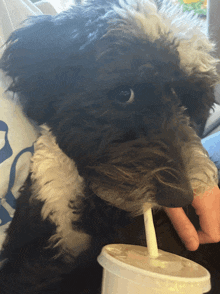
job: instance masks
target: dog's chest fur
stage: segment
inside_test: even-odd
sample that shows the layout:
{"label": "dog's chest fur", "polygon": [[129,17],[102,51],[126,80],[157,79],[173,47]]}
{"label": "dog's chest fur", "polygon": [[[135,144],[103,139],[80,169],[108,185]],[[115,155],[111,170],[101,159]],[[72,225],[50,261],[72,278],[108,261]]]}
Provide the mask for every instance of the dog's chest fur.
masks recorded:
{"label": "dog's chest fur", "polygon": [[30,203],[35,199],[43,203],[41,214],[43,220],[49,219],[56,227],[56,234],[51,237],[50,241],[55,247],[59,246],[62,251],[72,252],[73,255],[77,255],[82,251],[86,250],[89,245],[90,238],[87,234],[73,230],[73,223],[79,219],[81,215],[74,212],[74,208],[70,208],[72,204],[76,207],[80,205],[80,196],[82,197],[84,193],[84,181],[79,175],[75,163],[68,156],[63,153],[56,143],[55,139],[49,131],[48,127],[44,127],[43,129],[42,135],[35,144],[35,151],[33,157],[32,157],[31,170],[32,189],[33,193],[30,199]]}

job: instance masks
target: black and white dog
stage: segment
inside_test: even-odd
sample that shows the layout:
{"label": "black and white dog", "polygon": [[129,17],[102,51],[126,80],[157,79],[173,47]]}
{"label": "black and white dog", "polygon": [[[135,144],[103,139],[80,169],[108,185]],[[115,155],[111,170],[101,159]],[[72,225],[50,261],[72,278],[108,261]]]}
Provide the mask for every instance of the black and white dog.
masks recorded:
{"label": "black and white dog", "polygon": [[2,254],[6,261],[0,272],[0,294],[79,293],[99,293],[101,270],[95,261],[103,246],[110,243],[125,242],[141,243],[141,237],[130,229],[130,239],[125,237],[124,230],[133,224],[142,213],[143,206],[147,201],[158,208],[187,206],[193,201],[193,189],[202,187],[202,183],[211,186],[216,183],[216,167],[210,160],[202,146],[199,138],[214,102],[213,88],[219,79],[216,70],[217,60],[214,56],[214,46],[206,37],[202,22],[191,14],[185,13],[168,1],[140,0],[90,0],[56,16],[43,16],[33,17],[26,21],[24,27],[14,32],[9,38],[6,49],[0,62],[0,67],[11,80],[8,90],[16,93],[26,115],[42,126],[42,134],[36,143],[29,176],[21,191],[17,204],[15,215],[8,230]]}

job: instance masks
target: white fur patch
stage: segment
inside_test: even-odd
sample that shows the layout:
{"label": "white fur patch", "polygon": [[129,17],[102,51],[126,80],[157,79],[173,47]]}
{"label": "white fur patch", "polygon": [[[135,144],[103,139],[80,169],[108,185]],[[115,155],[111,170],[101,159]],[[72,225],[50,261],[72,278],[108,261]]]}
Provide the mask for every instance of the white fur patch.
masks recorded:
{"label": "white fur patch", "polygon": [[209,159],[208,153],[203,146],[200,139],[192,128],[189,128],[189,130],[191,141],[186,143],[182,147],[182,156],[185,166],[189,181],[194,192],[194,196],[201,194],[208,190],[210,190],[214,187],[218,185],[218,172],[217,168],[213,162]]}
{"label": "white fur patch", "polygon": [[[177,48],[180,58],[180,64],[183,70],[189,75],[193,73],[197,73],[210,72],[215,75],[217,80],[218,74],[217,76],[216,66],[219,60],[211,56],[210,54],[215,51],[215,45],[207,38],[207,30],[205,22],[199,19],[191,13],[183,13],[181,6],[175,5],[169,0],[163,2],[163,3],[159,11],[154,0],[135,0],[137,1],[127,0],[127,5],[124,0],[119,0],[121,7],[113,6],[114,11],[124,19],[116,21],[123,29],[140,38],[145,39],[147,37],[153,42],[164,36],[172,43],[178,42],[177,44]],[[213,83],[213,78],[211,78],[209,83]]]}
{"label": "white fur patch", "polygon": [[50,238],[50,242],[55,247],[60,246],[61,251],[70,251],[74,256],[85,250],[89,244],[90,237],[86,234],[78,231],[73,231],[72,222],[78,220],[80,216],[79,214],[74,214],[74,210],[69,206],[70,201],[74,203],[79,202],[77,195],[83,195],[83,189],[84,187],[83,178],[79,176],[75,163],[61,151],[54,138],[47,127],[43,127],[42,135],[35,144],[35,150],[31,164],[33,196],[44,203],[41,213],[44,220],[47,218],[56,225],[56,234]]}

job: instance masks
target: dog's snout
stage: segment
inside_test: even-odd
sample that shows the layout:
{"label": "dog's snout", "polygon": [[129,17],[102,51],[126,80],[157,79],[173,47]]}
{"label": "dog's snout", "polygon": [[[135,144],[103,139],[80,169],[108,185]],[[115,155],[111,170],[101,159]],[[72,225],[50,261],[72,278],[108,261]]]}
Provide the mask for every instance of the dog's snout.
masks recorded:
{"label": "dog's snout", "polygon": [[189,191],[188,191],[184,193],[179,193],[173,194],[173,191],[170,191],[172,193],[168,193],[170,192],[168,191],[164,191],[164,190],[159,193],[155,197],[158,204],[165,207],[175,208],[176,207],[183,207],[187,206],[191,204],[193,200],[193,192]]}
{"label": "dog's snout", "polygon": [[190,183],[187,177],[186,177],[182,172],[180,177],[179,172],[175,175],[171,176],[169,172],[163,172],[164,178],[160,177],[160,173],[158,176],[158,182],[156,183],[157,189],[157,191],[155,195],[155,199],[158,204],[162,206],[169,207],[183,207],[187,206],[191,204],[193,200],[193,191]]}

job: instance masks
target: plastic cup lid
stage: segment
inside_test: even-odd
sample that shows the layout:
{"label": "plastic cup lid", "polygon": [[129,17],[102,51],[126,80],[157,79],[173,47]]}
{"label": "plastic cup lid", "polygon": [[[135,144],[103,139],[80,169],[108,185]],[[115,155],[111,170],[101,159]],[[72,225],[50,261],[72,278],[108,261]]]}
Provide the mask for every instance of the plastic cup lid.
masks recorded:
{"label": "plastic cup lid", "polygon": [[146,287],[152,287],[160,289],[169,288],[177,292],[186,291],[192,291],[192,288],[200,288],[202,293],[206,293],[211,289],[210,276],[209,272],[202,266],[190,260],[174,254],[160,250],[159,251],[159,257],[154,259],[149,257],[147,247],[122,244],[111,244],[104,246],[101,253],[98,257],[98,262],[103,268],[119,277],[131,280],[136,283],[141,284]]}

